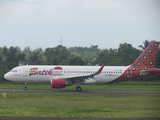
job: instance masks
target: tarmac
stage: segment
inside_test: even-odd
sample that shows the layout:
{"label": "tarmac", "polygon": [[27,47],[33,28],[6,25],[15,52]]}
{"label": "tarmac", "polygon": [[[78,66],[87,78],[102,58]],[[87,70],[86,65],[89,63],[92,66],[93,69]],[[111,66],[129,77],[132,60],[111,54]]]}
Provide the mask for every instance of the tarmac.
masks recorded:
{"label": "tarmac", "polygon": [[10,117],[0,117],[0,120],[160,120],[158,119],[151,119],[153,118],[145,119],[122,119],[124,118],[120,119],[114,118],[116,119],[112,118],[107,118],[105,119],[101,118],[103,119],[95,118],[97,119],[93,118],[24,118],[20,117],[22,118],[18,118],[14,117],[16,118]]}
{"label": "tarmac", "polygon": [[17,89],[19,90],[15,89],[0,89],[0,93],[38,93],[53,94],[99,94],[112,95],[121,94],[125,94],[140,95],[149,95],[156,94],[160,94],[160,91],[100,91],[88,90],[84,90],[80,92],[78,92],[75,90],[21,90]]}
{"label": "tarmac", "polygon": [[158,119],[150,119],[152,118],[148,119],[118,119],[116,118],[117,119],[112,118],[104,119],[103,118],[101,119],[87,118],[21,118],[23,117],[19,118],[7,117],[0,117],[0,120],[160,120]]}

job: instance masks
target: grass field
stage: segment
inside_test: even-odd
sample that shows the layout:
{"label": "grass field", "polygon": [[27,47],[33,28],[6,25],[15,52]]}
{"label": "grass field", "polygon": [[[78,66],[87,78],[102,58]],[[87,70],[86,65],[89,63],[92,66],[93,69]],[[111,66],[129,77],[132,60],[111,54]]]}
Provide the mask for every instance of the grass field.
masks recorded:
{"label": "grass field", "polygon": [[[41,117],[64,118],[82,118],[97,118],[160,118],[160,95],[111,95],[77,94],[72,95],[70,94],[50,94],[30,93],[32,94],[26,93],[7,93],[7,98],[3,98],[3,93],[0,93],[0,117]],[[121,90],[130,91],[128,90],[135,91],[160,91],[160,82],[141,82],[135,81],[137,82],[127,82],[115,84],[95,85],[81,85],[82,89],[85,90]],[[35,89],[39,90],[41,89],[52,90],[51,85],[41,84],[28,84],[28,89]],[[23,89],[24,85],[22,84],[0,84],[0,89]],[[59,90],[75,90],[76,85],[72,85],[74,86],[69,86]]]}
{"label": "grass field", "polygon": [[[160,81],[156,82],[151,82],[153,81],[148,82],[134,81],[136,82],[128,81],[130,82],[125,82],[110,84],[94,85],[81,85],[83,91],[84,90],[112,90],[129,91],[160,91]],[[46,85],[47,84],[29,84],[29,82],[27,88],[30,89],[38,90],[42,89],[49,90],[55,90],[53,89],[52,89],[50,84]],[[0,89],[23,89],[24,85],[22,84],[0,84]],[[76,86],[77,85],[72,85],[74,86],[68,86],[65,88],[59,89],[62,90],[75,90]]]}
{"label": "grass field", "polygon": [[160,95],[95,95],[83,95],[49,94],[15,94],[8,93],[7,98],[3,98],[3,96],[1,92],[0,94],[0,116],[15,117],[44,117],[65,118],[80,118],[81,116],[84,118],[160,118]]}

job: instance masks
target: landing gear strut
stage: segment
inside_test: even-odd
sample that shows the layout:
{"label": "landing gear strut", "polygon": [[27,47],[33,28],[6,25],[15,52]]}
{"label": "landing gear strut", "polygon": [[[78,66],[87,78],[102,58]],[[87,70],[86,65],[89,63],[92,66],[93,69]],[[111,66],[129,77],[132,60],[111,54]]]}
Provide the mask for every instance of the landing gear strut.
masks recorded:
{"label": "landing gear strut", "polygon": [[25,82],[25,87],[22,89],[27,90],[27,82]]}

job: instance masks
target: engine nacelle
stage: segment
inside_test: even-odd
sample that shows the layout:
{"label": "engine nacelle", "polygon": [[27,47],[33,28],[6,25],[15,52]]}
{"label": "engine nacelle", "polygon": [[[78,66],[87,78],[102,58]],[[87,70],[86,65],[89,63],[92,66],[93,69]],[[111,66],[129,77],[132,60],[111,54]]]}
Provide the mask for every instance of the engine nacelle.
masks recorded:
{"label": "engine nacelle", "polygon": [[66,80],[60,79],[53,79],[52,78],[51,83],[52,88],[65,88],[66,86]]}

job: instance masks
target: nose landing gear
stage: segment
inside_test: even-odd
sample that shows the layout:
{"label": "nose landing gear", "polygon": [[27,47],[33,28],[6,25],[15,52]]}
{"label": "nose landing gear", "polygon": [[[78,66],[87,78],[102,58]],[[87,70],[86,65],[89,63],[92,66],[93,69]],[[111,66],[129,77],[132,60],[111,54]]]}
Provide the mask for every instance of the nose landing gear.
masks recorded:
{"label": "nose landing gear", "polygon": [[27,82],[25,82],[25,87],[22,89],[27,90]]}

